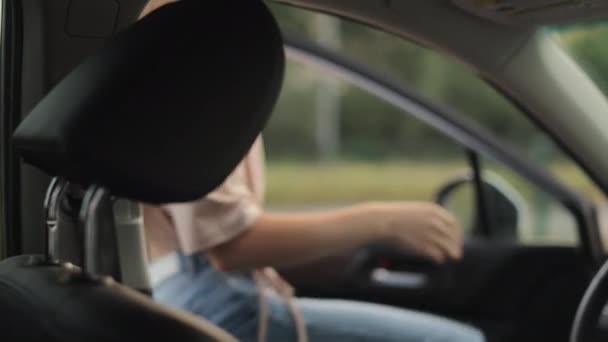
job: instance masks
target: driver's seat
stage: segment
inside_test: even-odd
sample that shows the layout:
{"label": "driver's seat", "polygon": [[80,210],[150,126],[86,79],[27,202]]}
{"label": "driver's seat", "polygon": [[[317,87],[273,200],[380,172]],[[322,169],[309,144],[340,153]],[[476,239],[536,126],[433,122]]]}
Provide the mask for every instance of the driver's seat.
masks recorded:
{"label": "driver's seat", "polygon": [[[183,0],[157,10],[117,36],[102,49],[79,66],[48,94],[19,127],[15,134],[15,143],[25,161],[40,168],[65,183],[75,184],[88,192],[82,205],[79,229],[85,236],[83,243],[86,247],[102,233],[87,221],[87,214],[96,208],[97,194],[143,202],[158,203],[190,201],[200,198],[219,185],[243,157],[267,121],[280,89],[284,64],[283,46],[276,22],[261,1],[217,1]],[[84,341],[232,341],[233,337],[200,318],[159,305],[146,296],[87,266],[96,263],[86,259],[84,269],[56,260],[51,253],[17,256],[0,262],[0,332],[3,341],[79,342]],[[100,256],[84,252],[92,260]]]}

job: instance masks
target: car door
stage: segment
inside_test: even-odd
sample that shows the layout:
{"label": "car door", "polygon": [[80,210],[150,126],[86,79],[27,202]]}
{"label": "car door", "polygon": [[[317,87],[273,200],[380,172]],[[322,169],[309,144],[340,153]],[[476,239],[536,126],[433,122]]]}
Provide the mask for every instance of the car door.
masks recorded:
{"label": "car door", "polygon": [[[445,148],[460,152],[460,161],[447,167],[435,166],[446,170],[436,177],[436,186],[427,197],[439,202],[454,213],[466,232],[463,260],[439,265],[387,245],[366,246],[305,265],[282,271],[302,296],[345,298],[382,303],[452,317],[481,327],[491,341],[538,340],[566,341],[575,311],[588,282],[596,258],[597,246],[593,239],[598,233],[594,204],[560,181],[547,169],[528,158],[523,152],[458,111],[442,105],[344,56],[306,41],[287,36],[287,52],[291,62],[305,65],[310,76],[315,70],[326,77],[339,79],[346,84],[395,108],[410,119],[428,125]],[[408,167],[403,167],[403,177],[408,178]],[[293,183],[306,182],[296,178]],[[290,110],[279,106],[279,111]]]}

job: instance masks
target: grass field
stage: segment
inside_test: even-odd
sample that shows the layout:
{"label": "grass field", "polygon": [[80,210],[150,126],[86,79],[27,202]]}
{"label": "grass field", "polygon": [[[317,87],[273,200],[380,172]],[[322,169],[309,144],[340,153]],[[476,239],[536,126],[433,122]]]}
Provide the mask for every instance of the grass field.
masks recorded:
{"label": "grass field", "polygon": [[[463,162],[396,161],[392,162],[340,162],[324,164],[311,162],[269,161],[267,165],[267,201],[268,205],[331,204],[348,203],[366,200],[428,200],[446,180],[464,170],[467,165]],[[552,167],[554,173],[577,191],[590,196],[599,197],[597,190],[577,169],[569,165],[559,164]],[[495,171],[502,174],[522,192],[529,192],[532,188],[515,175],[502,171],[503,169],[491,167]]]}

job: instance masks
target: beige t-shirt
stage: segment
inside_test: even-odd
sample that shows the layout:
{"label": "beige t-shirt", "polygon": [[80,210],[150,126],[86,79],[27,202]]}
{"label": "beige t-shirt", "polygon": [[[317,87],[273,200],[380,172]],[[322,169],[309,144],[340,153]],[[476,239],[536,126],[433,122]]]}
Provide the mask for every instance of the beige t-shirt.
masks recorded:
{"label": "beige t-shirt", "polygon": [[[143,205],[144,222],[150,259],[153,260],[174,251],[180,250],[186,254],[202,253],[213,247],[229,241],[246,231],[261,214],[265,187],[263,143],[260,136],[256,141],[246,156],[223,184],[204,198],[194,202],[181,204],[170,204],[162,206]],[[299,342],[308,341],[305,323],[292,298],[294,290],[272,269],[266,268],[253,273],[260,298],[260,317],[258,329],[258,341],[265,341],[268,327],[267,316],[268,309],[263,294],[265,288],[271,288],[284,298],[296,325],[296,329]]]}
{"label": "beige t-shirt", "polygon": [[260,136],[255,142],[245,157],[223,184],[203,198],[195,202],[176,204],[169,204],[161,206],[143,205],[143,216],[150,259],[154,259],[172,252],[180,250],[186,254],[192,254],[205,251],[213,247],[229,241],[245,231],[250,227],[262,212],[265,187],[263,143]]}

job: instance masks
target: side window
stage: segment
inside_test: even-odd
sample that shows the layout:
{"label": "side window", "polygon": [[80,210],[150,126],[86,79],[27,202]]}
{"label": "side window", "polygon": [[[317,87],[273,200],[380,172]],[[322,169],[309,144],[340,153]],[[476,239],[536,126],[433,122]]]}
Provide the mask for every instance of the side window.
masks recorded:
{"label": "side window", "polygon": [[[468,180],[447,195],[442,204],[455,214],[463,229],[470,235],[482,234],[481,225],[488,225],[492,238],[506,239],[532,245],[547,244],[571,246],[578,244],[575,219],[561,204],[510,170],[490,160],[479,159],[484,181],[494,188],[484,191],[485,212],[490,222],[480,222],[469,151],[412,116],[360,89],[335,79],[314,68],[290,61],[287,68],[287,77],[282,96],[264,136],[268,163],[268,188],[267,205],[270,210],[304,210],[332,208],[368,200],[433,201],[453,183],[464,179]],[[314,114],[320,111],[318,101],[329,101],[322,96],[319,100],[318,91],[329,84],[335,88],[333,93],[339,109],[337,129],[330,140],[319,139],[318,125],[326,124]],[[326,141],[332,141],[331,154],[327,153]]]}
{"label": "side window", "polygon": [[[439,53],[395,36],[358,23],[281,5],[273,7],[285,32],[296,32],[317,43],[326,46],[367,65],[417,90],[429,98],[457,110],[497,135],[519,148],[530,158],[546,165],[551,165],[550,170],[561,180],[583,194],[603,202],[605,198],[579,167],[543,132],[506,98],[467,67]],[[327,40],[319,33],[318,22],[338,22],[339,39]]]}
{"label": "side window", "polygon": [[[267,205],[271,209],[278,210],[319,209],[341,206],[369,200],[404,200],[429,201],[445,180],[456,174],[467,173],[468,165],[464,149],[431,128],[389,104],[364,91],[336,79],[320,70],[294,62],[288,62],[286,80],[281,97],[264,135],[267,161],[268,181]],[[319,96],[318,89],[329,86],[334,87],[335,101],[339,102],[336,130],[331,132],[332,138],[324,140],[322,130],[325,122],[317,120],[316,113],[328,105],[317,102],[329,100]],[[436,144],[430,149],[423,145],[431,138]],[[332,145],[330,153],[325,145],[329,141]]]}
{"label": "side window", "polygon": [[[526,180],[511,170],[490,160],[482,160],[483,170],[487,175],[484,180],[496,182],[500,194],[497,199],[490,190],[486,195],[487,207],[490,223],[496,223],[498,229],[502,228],[501,223],[507,223],[506,229],[514,229],[513,234],[504,234],[508,236],[515,236],[520,243],[532,245],[552,245],[571,246],[578,245],[579,239],[576,220],[573,214],[552,196]],[[515,216],[510,217],[508,206],[503,205],[502,195],[506,196],[509,203],[515,205]],[[508,224],[512,219],[515,225]]]}
{"label": "side window", "polygon": [[[283,96],[265,135],[269,164],[269,202],[271,206],[295,208],[325,207],[372,199],[403,200],[429,200],[449,180],[470,169],[465,151],[430,128],[381,101],[362,91],[331,79],[326,75],[291,63],[288,68],[288,76]],[[504,97],[468,69],[439,54],[391,35],[354,23],[276,4],[273,9],[286,32],[296,32],[353,58],[415,88],[431,99],[451,107],[517,147],[530,158],[547,166],[556,177],[588,197],[603,201],[603,197],[572,160],[549,138]],[[519,213],[515,235],[521,243],[572,245],[577,243],[576,224],[571,214],[554,199],[512,172],[489,161],[482,160],[483,172],[497,176],[508,184],[518,201],[517,206]],[[471,215],[474,193],[464,189],[458,196],[471,199],[458,201],[463,220]],[[472,229],[475,224],[465,225]]]}

